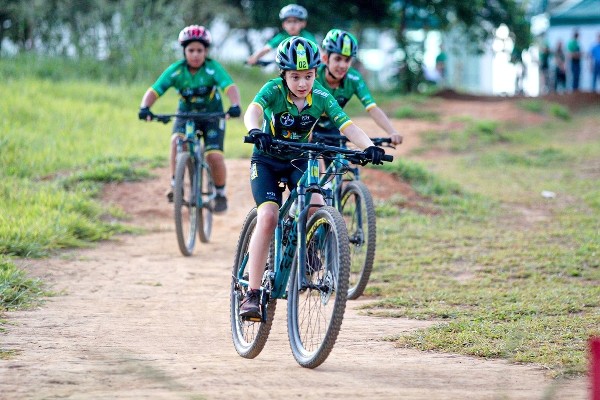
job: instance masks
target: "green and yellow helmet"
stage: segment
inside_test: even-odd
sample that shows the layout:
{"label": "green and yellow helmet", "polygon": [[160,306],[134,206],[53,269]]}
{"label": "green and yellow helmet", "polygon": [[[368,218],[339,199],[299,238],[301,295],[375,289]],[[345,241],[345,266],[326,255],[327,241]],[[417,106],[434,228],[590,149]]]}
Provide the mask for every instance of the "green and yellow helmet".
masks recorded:
{"label": "green and yellow helmet", "polygon": [[289,70],[308,70],[318,67],[321,63],[319,50],[317,45],[313,42],[304,38],[296,36],[292,36],[280,43],[277,49],[275,61],[279,68],[284,71]]}
{"label": "green and yellow helmet", "polygon": [[357,39],[353,35],[346,31],[338,29],[331,29],[326,35],[322,43],[323,49],[328,53],[337,53],[345,56],[354,57],[356,56],[358,45]]}

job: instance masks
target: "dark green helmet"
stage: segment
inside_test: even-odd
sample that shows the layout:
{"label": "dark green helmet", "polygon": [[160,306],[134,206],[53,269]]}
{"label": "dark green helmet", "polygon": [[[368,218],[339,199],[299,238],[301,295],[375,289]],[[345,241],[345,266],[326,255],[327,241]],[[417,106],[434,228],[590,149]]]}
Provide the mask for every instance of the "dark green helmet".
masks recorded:
{"label": "dark green helmet", "polygon": [[277,49],[275,61],[279,68],[284,71],[289,70],[306,70],[318,67],[321,63],[320,55],[318,47],[314,42],[304,38],[296,36],[292,36],[280,43]]}
{"label": "dark green helmet", "polygon": [[323,49],[328,53],[337,53],[345,56],[354,57],[356,56],[358,45],[357,39],[353,35],[346,31],[338,29],[332,29],[326,35],[322,43]]}

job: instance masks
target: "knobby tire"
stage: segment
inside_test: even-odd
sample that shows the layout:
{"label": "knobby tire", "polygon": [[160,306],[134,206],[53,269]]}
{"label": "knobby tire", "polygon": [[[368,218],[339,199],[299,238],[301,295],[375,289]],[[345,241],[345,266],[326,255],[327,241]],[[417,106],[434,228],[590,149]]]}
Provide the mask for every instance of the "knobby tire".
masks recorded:
{"label": "knobby tire", "polygon": [[[239,355],[245,358],[254,358],[259,355],[264,347],[271,329],[276,307],[276,299],[271,299],[266,305],[266,321],[256,322],[244,320],[239,316],[239,310],[240,304],[248,288],[238,284],[239,268],[247,254],[250,241],[257,222],[257,213],[256,208],[253,208],[246,217],[238,241],[234,265],[233,264],[230,300],[230,314],[232,337],[234,346]],[[247,269],[241,273],[247,280],[248,273]]]}
{"label": "knobby tire", "polygon": [[214,202],[215,202],[216,189],[210,168],[207,163],[202,163],[200,170],[200,178],[199,187],[201,188],[202,202],[202,206],[199,210],[198,219],[198,230],[199,238],[202,243],[207,243],[210,239],[212,231],[213,215]]}
{"label": "knobby tire", "polygon": [[369,280],[373,268],[376,246],[376,218],[375,209],[372,197],[368,189],[365,184],[359,181],[350,181],[344,188],[341,198],[340,211],[346,223],[350,244],[350,273],[349,280],[348,299],[353,300],[359,298],[363,293]]}
{"label": "knobby tire", "polygon": [[[350,258],[346,226],[340,213],[333,207],[325,206],[318,209],[309,220],[307,224],[307,250],[311,245],[316,249],[311,257],[307,256],[306,269],[299,267],[297,257],[292,267],[288,297],[288,336],[293,355],[301,367],[314,368],[323,363],[331,352],[340,330],[346,305]],[[300,276],[302,270],[308,271],[306,277]]]}
{"label": "knobby tire", "polygon": [[198,224],[198,210],[196,202],[192,200],[193,198],[193,181],[195,177],[195,164],[189,153],[185,152],[180,152],[177,156],[175,176],[175,184],[173,190],[174,210],[174,214],[176,233],[179,249],[184,256],[191,256],[195,245],[195,237]]}

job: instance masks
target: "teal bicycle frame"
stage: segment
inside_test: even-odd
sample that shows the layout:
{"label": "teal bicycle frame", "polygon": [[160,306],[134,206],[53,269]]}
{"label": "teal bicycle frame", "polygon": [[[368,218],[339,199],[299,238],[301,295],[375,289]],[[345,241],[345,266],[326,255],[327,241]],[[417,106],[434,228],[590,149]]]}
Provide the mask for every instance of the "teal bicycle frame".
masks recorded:
{"label": "teal bicycle frame", "polygon": [[[274,238],[273,270],[267,270],[271,284],[271,291],[266,293],[270,298],[287,299],[287,287],[292,265],[297,251],[299,258],[299,264],[305,269],[306,263],[306,224],[310,207],[320,205],[310,205],[310,198],[313,193],[321,193],[329,206],[331,199],[331,191],[320,187],[319,161],[315,152],[309,151],[307,168],[297,184],[279,210],[279,216]],[[248,286],[248,281],[241,276],[249,259],[247,254],[240,266],[238,277],[239,283],[244,286]],[[290,217],[290,210],[295,202],[299,211],[294,217]],[[306,271],[300,271],[303,275]],[[263,291],[267,288],[262,287]]]}

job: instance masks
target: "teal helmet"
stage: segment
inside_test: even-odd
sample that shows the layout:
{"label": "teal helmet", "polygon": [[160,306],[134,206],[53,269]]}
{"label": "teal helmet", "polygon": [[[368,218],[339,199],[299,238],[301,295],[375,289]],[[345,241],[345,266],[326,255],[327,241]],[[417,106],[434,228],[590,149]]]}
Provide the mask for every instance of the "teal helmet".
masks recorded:
{"label": "teal helmet", "polygon": [[277,49],[275,61],[279,68],[284,71],[289,70],[308,70],[318,67],[321,63],[320,55],[318,47],[314,42],[304,38],[296,36],[292,36],[280,43]]}
{"label": "teal helmet", "polygon": [[346,31],[338,29],[331,29],[326,35],[322,43],[323,49],[328,53],[337,53],[345,56],[354,57],[356,56],[358,45],[357,39],[353,35]]}

